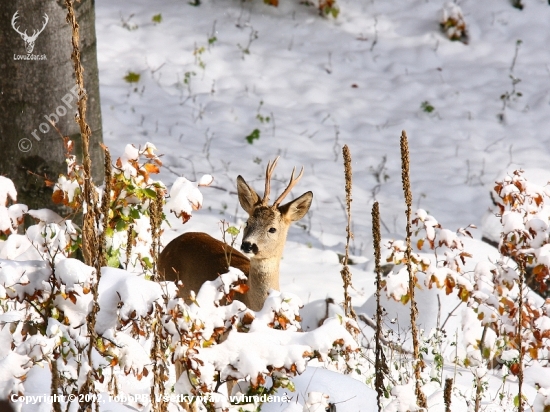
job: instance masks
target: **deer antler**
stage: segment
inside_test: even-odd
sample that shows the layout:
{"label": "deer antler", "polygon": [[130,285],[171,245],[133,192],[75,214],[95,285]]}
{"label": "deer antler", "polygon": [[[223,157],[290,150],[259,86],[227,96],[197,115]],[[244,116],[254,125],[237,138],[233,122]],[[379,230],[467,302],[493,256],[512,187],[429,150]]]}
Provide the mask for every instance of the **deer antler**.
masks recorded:
{"label": "deer antler", "polygon": [[12,26],[15,31],[22,36],[27,36],[26,31],[26,29],[24,33],[23,34],[20,30],[19,32],[19,27],[16,27],[16,21],[19,16],[18,15],[18,11],[15,11],[17,12],[13,15],[11,23],[12,23]]}
{"label": "deer antler", "polygon": [[273,163],[272,164],[270,160],[266,168],[266,178],[265,185],[264,196],[262,200],[262,204],[266,206],[268,205],[269,201],[270,187],[270,183],[271,177],[278,161],[280,156],[276,156],[278,157],[273,161]]}
{"label": "deer antler", "polygon": [[47,14],[45,12],[44,16],[44,20],[45,20],[42,28],[37,32],[35,31],[37,30],[33,30],[33,35],[29,38],[32,40],[36,40],[36,39],[40,33],[44,30],[49,20],[49,18]]}
{"label": "deer antler", "polygon": [[301,171],[297,177],[295,178],[294,176],[296,168],[294,166],[292,173],[290,181],[287,187],[284,191],[277,199],[274,203],[273,206],[274,208],[278,207],[281,202],[288,194],[296,184],[301,178],[303,174],[304,170],[303,166],[302,165]]}
{"label": "deer antler", "polygon": [[33,30],[33,34],[30,36],[28,36],[27,31],[21,32],[17,26],[16,28],[16,21],[19,16],[17,10],[16,12],[13,16],[11,21],[13,29],[19,34],[27,41],[35,41],[38,36],[45,28],[49,20],[49,18],[47,14],[45,12],[44,17],[44,21],[45,19],[43,26],[39,31]]}

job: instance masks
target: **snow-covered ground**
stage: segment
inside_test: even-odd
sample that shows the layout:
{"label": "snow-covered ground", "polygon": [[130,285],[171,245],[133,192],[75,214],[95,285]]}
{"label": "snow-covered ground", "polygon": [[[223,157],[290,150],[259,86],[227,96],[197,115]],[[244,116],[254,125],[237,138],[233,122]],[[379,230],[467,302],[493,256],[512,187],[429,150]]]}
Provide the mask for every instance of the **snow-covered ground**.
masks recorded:
{"label": "snow-covered ground", "polygon": [[[194,181],[207,172],[216,178],[211,188],[203,188],[204,206],[184,227],[174,217],[164,235],[164,244],[184,231],[205,231],[219,238],[219,219],[242,225],[247,216],[237,203],[236,176],[241,175],[261,193],[267,161],[281,155],[271,190],[282,191],[294,166],[306,169],[292,196],[311,190],[315,196],[309,215],[291,228],[281,266],[281,290],[297,294],[305,304],[331,296],[337,302],[344,300],[338,253],[343,253],[346,227],[344,180],[341,147],[348,144],[353,158],[353,239],[351,252],[359,264],[353,266],[353,302],[360,312],[373,315],[374,275],[372,271],[371,207],[374,200],[380,201],[384,239],[403,237],[405,217],[401,181],[399,136],[406,129],[410,148],[413,207],[427,209],[443,226],[454,230],[472,223],[480,227],[491,204],[489,194],[498,175],[519,168],[545,168],[550,161],[550,30],[550,6],[543,0],[526,0],[523,11],[512,7],[511,2],[498,0],[459,0],[468,30],[468,44],[448,40],[438,26],[444,1],[426,0],[393,1],[371,0],[339,0],[341,12],[337,19],[319,18],[316,8],[293,0],[281,0],[278,9],[259,1],[203,0],[198,7],[176,0],[95,1],[104,139],[114,155],[123,153],[126,144],[152,142],[164,156],[160,179],[169,186],[180,174]],[[337,411],[375,411],[373,392],[362,391],[340,377],[310,370],[296,383],[303,405],[308,391],[331,392]],[[486,410],[506,410],[496,393],[514,394],[517,389],[513,381],[501,389],[502,378],[493,375],[489,384],[490,399],[483,400]],[[421,291],[420,325],[435,326],[438,310],[436,292]],[[471,374],[445,363],[445,374],[456,377],[464,395],[472,391]],[[535,385],[550,381],[535,367],[525,381],[529,405],[535,401]],[[474,260],[486,260],[497,252],[476,240],[465,243]],[[430,411],[444,411],[441,392],[434,389]],[[440,293],[442,313],[452,310],[457,303]],[[462,330],[470,315],[457,313],[451,323]],[[388,303],[388,320],[408,309]],[[26,388],[32,389],[44,377],[34,371]],[[140,74],[138,82],[130,83],[123,78],[130,73]],[[406,410],[412,406],[404,403],[391,410]],[[474,406],[458,402],[462,411]],[[25,404],[24,411],[40,410]],[[481,230],[472,233],[480,239]]]}

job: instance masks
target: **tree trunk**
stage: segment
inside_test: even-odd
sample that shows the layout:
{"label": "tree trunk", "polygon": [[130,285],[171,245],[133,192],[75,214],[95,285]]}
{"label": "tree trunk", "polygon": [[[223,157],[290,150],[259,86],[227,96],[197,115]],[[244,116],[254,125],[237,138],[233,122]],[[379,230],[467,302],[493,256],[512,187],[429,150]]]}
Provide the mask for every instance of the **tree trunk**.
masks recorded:
{"label": "tree trunk", "polygon": [[[71,28],[66,21],[67,11],[63,0],[17,0],[0,2],[0,175],[5,175],[14,181],[18,194],[18,202],[26,204],[32,209],[47,207],[62,213],[62,209],[51,201],[52,188],[45,185],[45,179],[56,181],[60,173],[66,173],[65,152],[62,138],[49,121],[54,122],[61,133],[75,142],[75,153],[81,160],[81,141],[79,127],[75,120],[77,96],[72,58]],[[103,154],[99,144],[102,138],[94,4],[94,0],[83,0],[74,3],[80,28],[81,58],[84,69],[85,88],[88,94],[87,108],[87,120],[92,132],[90,144],[94,181],[100,184],[102,177]]]}

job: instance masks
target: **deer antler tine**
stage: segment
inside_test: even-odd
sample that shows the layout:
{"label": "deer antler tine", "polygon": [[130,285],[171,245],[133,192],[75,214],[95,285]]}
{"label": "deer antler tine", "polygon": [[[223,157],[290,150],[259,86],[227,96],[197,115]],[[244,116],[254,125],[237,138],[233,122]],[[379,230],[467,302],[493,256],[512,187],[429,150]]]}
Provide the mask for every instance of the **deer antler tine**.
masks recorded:
{"label": "deer antler tine", "polygon": [[270,183],[271,177],[278,161],[280,156],[277,156],[277,157],[273,162],[269,161],[267,166],[266,169],[266,176],[265,185],[264,196],[262,200],[262,204],[267,206],[269,202],[270,188]]}
{"label": "deer antler tine", "polygon": [[304,169],[303,165],[299,174],[296,178],[294,176],[296,168],[294,167],[292,172],[290,181],[287,187],[284,191],[277,199],[274,203],[273,205],[274,207],[278,207],[279,205],[301,178],[303,176],[304,170]]}
{"label": "deer antler tine", "polygon": [[12,18],[12,26],[16,32],[20,34],[21,35],[23,35],[24,34],[19,31],[19,27],[16,27],[18,16],[19,18],[18,11],[16,11]]}

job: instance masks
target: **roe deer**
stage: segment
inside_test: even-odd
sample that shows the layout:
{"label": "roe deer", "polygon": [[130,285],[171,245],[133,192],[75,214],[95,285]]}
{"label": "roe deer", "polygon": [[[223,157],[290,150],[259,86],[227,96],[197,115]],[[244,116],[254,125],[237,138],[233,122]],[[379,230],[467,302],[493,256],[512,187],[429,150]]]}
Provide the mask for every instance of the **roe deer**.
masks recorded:
{"label": "roe deer", "polygon": [[272,162],[267,162],[264,197],[260,198],[241,176],[237,177],[238,198],[241,206],[249,215],[243,235],[241,249],[244,254],[224,243],[204,233],[190,232],[181,235],[170,242],[160,255],[158,264],[160,277],[178,283],[180,297],[186,299],[191,291],[197,293],[204,282],[216,279],[219,275],[228,272],[227,256],[232,256],[230,265],[239,269],[247,276],[248,292],[238,298],[251,310],[258,311],[262,308],[270,289],[279,290],[279,267],[290,224],[304,217],[311,205],[313,194],[309,191],[292,201],[283,205],[279,205],[303,175],[303,168],[298,176],[294,177],[294,167],[288,186],[272,205],[269,205],[270,183],[278,158]]}
{"label": "roe deer", "polygon": [[[287,187],[272,205],[269,205],[270,185],[271,178],[279,157],[272,162],[267,162],[264,197],[260,198],[240,175],[237,179],[238,197],[241,206],[249,215],[243,235],[241,249],[245,254],[241,253],[230,246],[204,233],[190,232],[182,234],[168,244],[160,255],[158,264],[160,277],[178,283],[180,297],[186,299],[191,291],[197,293],[204,282],[211,280],[228,271],[228,255],[231,260],[230,265],[239,269],[247,276],[248,293],[236,297],[253,311],[261,310],[270,290],[279,290],[279,267],[290,224],[304,217],[310,207],[313,195],[310,190],[296,199],[281,206],[281,202],[289,193],[303,175],[303,166],[299,175],[295,178],[293,169],[290,181]],[[184,372],[184,365],[179,361],[175,363],[177,381]],[[194,411],[196,407],[183,401],[182,405],[186,411]],[[232,393],[233,383],[228,381],[228,392]]]}

